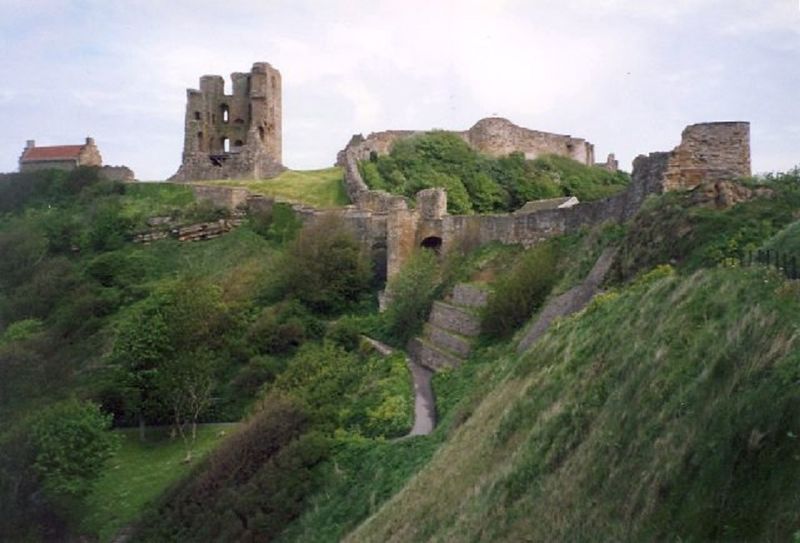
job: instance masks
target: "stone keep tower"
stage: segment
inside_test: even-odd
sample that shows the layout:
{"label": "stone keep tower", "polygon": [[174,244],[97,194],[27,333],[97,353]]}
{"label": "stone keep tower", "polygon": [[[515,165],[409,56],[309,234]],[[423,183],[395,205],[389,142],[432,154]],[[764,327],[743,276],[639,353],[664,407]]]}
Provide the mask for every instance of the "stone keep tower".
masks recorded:
{"label": "stone keep tower", "polygon": [[200,78],[200,89],[187,89],[184,145],[182,165],[171,180],[178,181],[221,179],[256,179],[273,177],[285,169],[281,164],[282,156],[282,123],[281,78],[280,72],[264,62],[254,63],[250,73],[232,73],[232,95],[225,94],[225,80],[219,75],[205,75]]}

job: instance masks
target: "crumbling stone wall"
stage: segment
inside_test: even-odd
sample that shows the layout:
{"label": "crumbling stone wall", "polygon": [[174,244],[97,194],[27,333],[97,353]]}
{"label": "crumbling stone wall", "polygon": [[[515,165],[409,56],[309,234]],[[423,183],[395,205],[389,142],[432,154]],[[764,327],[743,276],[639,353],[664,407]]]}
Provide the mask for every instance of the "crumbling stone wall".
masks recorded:
{"label": "crumbling stone wall", "polygon": [[135,181],[135,174],[128,166],[102,166],[100,173],[105,178],[112,181],[125,182],[131,182]]}
{"label": "crumbling stone wall", "polygon": [[181,167],[171,180],[178,181],[221,179],[255,179],[273,177],[285,169],[282,165],[282,123],[281,73],[266,62],[254,63],[249,73],[232,73],[232,95],[225,94],[225,80],[218,75],[205,75],[200,78],[200,89],[187,89],[187,99],[183,158]]}
{"label": "crumbling stone wall", "polygon": [[544,154],[555,154],[571,158],[583,164],[590,166],[594,164],[594,146],[582,138],[537,131],[518,126],[506,119],[497,117],[481,119],[468,130],[459,134],[471,147],[482,153],[497,157],[507,155],[513,152],[521,152],[529,159],[534,159]]}
{"label": "crumbling stone wall", "polygon": [[[504,118],[494,117],[480,120],[468,130],[455,133],[476,151],[495,157],[505,156],[513,152],[522,152],[529,160],[545,154],[555,154],[571,158],[586,165],[594,165],[594,145],[581,138],[538,131],[521,127]],[[372,154],[383,155],[388,154],[396,141],[425,133],[418,130],[390,130],[371,133],[365,138],[361,135],[353,136],[345,149],[337,155],[337,164],[345,167],[347,152],[357,161],[369,159]],[[602,166],[616,170],[617,164],[612,153]]]}
{"label": "crumbling stone wall", "polygon": [[750,150],[750,128],[748,122],[716,122],[690,125],[683,130],[681,143],[672,151],[664,181],[665,190],[691,189],[706,181],[730,180],[751,175]]}
{"label": "crumbling stone wall", "polygon": [[[365,140],[356,138],[339,156],[339,163],[344,167],[347,192],[354,204],[341,209],[321,211],[307,206],[293,205],[294,210],[303,221],[313,221],[326,214],[336,214],[351,228],[355,236],[370,253],[379,276],[390,277],[397,273],[415,250],[424,245],[445,254],[454,251],[469,250],[490,242],[531,246],[553,236],[573,232],[581,228],[610,221],[625,222],[634,216],[648,195],[685,187],[669,183],[671,179],[693,179],[699,170],[701,181],[711,181],[721,172],[749,172],[749,139],[746,134],[717,127],[721,124],[695,125],[684,133],[684,141],[675,151],[650,153],[634,159],[631,184],[624,192],[601,200],[585,203],[557,200],[527,207],[514,213],[490,215],[447,215],[446,190],[438,188],[428,189],[416,194],[416,207],[411,208],[404,198],[377,191],[370,191],[359,174],[356,161],[363,153]],[[244,188],[194,186],[197,197],[206,197],[230,208],[243,205],[252,206],[254,196]],[[706,168],[696,168],[697,164],[706,164]]]}

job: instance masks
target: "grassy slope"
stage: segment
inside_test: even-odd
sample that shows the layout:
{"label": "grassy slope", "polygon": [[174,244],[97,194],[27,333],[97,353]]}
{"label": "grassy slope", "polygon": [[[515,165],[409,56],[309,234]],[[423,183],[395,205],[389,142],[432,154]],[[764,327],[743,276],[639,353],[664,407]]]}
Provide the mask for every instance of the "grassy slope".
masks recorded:
{"label": "grassy slope", "polygon": [[561,323],[524,357],[505,356],[494,362],[493,375],[502,379],[478,405],[473,414],[434,455],[432,461],[397,495],[349,537],[354,541],[686,540],[733,539],[787,540],[800,524],[800,498],[795,483],[800,473],[800,360],[797,353],[800,312],[796,290],[764,270],[706,269],[686,278],[662,277],[608,297],[579,316]]}
{"label": "grassy slope", "polygon": [[276,197],[282,201],[306,204],[322,208],[340,207],[349,203],[344,187],[342,170],[338,166],[319,170],[300,171],[288,170],[273,179],[254,181],[240,181],[236,180],[214,181],[208,183],[230,186],[245,187],[254,192]]}
{"label": "grassy slope", "polygon": [[[166,427],[148,429],[148,440],[145,444],[138,441],[138,429],[125,429],[116,431],[121,437],[121,448],[113,458],[82,506],[74,512],[73,518],[81,518],[80,532],[96,534],[101,541],[108,541],[123,527],[134,520],[145,505],[159,496],[166,488],[189,472],[191,465],[181,462],[185,456],[185,450],[181,439],[170,439]],[[214,447],[233,425],[227,424],[206,424],[199,427],[195,456],[198,460]]]}

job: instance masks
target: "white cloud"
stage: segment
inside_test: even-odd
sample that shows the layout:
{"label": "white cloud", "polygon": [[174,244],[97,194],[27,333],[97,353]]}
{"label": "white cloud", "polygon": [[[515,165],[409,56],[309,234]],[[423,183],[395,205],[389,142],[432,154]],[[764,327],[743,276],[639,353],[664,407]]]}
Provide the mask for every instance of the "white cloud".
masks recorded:
{"label": "white cloud", "polygon": [[[267,60],[282,71],[284,88],[284,158],[294,168],[329,165],[352,133],[393,128],[466,128],[483,116],[498,113],[526,126],[588,137],[603,151],[616,150],[624,165],[638,153],[672,148],[677,142],[683,124],[726,116],[749,119],[780,136],[770,148],[768,160],[778,168],[793,160],[788,119],[800,117],[796,98],[799,10],[795,0],[673,0],[665,3],[636,0],[439,0],[354,0],[331,2],[234,0],[221,9],[214,1],[40,2],[0,0],[5,17],[0,23],[0,46],[15,53],[0,58],[0,73],[7,74],[0,92],[0,113],[8,122],[0,143],[0,169],[12,169],[24,139],[80,138],[95,133],[108,162],[127,162],[146,178],[166,177],[176,169],[181,152],[185,87],[195,87],[202,74],[247,71],[253,61]],[[761,169],[772,167],[758,150],[765,146],[754,145],[754,160]]]}

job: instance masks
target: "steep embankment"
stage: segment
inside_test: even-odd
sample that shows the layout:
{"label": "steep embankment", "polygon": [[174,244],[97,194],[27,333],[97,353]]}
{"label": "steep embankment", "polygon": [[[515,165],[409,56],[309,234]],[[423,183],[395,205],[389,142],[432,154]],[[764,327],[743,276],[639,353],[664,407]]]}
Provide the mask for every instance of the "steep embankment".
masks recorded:
{"label": "steep embankment", "polygon": [[623,292],[603,295],[577,316],[558,323],[524,355],[497,361],[496,372],[507,375],[405,488],[348,537],[352,541],[424,541],[737,540],[788,540],[800,527],[800,495],[795,484],[800,473],[800,363],[798,346],[800,315],[797,286],[759,268],[702,270],[689,277],[678,277],[660,267]]}

